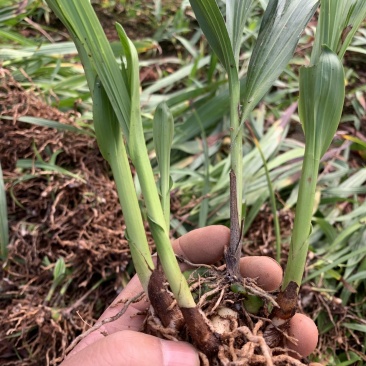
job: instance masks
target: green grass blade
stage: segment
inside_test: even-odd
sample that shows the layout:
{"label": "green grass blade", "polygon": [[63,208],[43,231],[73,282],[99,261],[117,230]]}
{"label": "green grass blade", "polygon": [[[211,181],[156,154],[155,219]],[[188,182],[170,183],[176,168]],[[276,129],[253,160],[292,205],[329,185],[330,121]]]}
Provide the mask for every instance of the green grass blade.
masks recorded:
{"label": "green grass blade", "polygon": [[[90,63],[95,69],[104,87],[114,109],[126,139],[129,137],[129,125],[131,109],[131,100],[120,69],[115,59],[113,52],[100,23],[89,1],[87,0],[72,1],[54,0],[47,0],[47,3],[59,18],[67,27],[71,33],[78,50],[85,49],[85,54],[89,59]],[[94,84],[89,79],[89,86],[92,88]],[[82,18],[79,14],[83,14]]]}
{"label": "green grass blade", "polygon": [[78,175],[71,172],[57,165],[45,162],[39,161],[34,162],[33,160],[29,159],[19,159],[17,162],[16,167],[19,168],[29,169],[34,168],[38,168],[47,171],[59,173],[59,174],[71,177],[84,183],[86,183],[85,179],[84,179]]}
{"label": "green grass blade", "polygon": [[[348,21],[345,25],[342,41],[343,41],[340,49],[338,52],[338,56],[342,59],[356,32],[366,17],[366,0],[359,0],[355,1],[352,1],[352,4],[349,10],[348,17]],[[347,0],[350,1],[352,0]]]}
{"label": "green grass blade", "polygon": [[171,87],[174,83],[178,83],[184,78],[189,76],[194,68],[200,69],[206,66],[210,61],[211,56],[207,56],[200,59],[197,64],[193,62],[181,68],[174,73],[165,77],[162,79],[157,81],[142,91],[141,97],[145,100],[144,101],[149,99],[153,93],[157,92],[164,88]]}
{"label": "green grass blade", "polygon": [[9,236],[8,219],[7,210],[6,195],[2,169],[0,163],[0,257],[4,262],[7,258],[8,252]]}
{"label": "green grass blade", "polygon": [[344,0],[340,1],[326,0],[321,0],[320,14],[316,34],[315,41],[311,57],[311,64],[315,64],[320,57],[322,45],[326,45],[342,59],[355,33],[366,16],[366,0]]}
{"label": "green grass blade", "polygon": [[312,271],[305,279],[304,277],[303,283],[306,283],[320,275],[325,274],[323,273],[334,268],[345,262],[351,258],[366,254],[366,247],[362,247],[364,248],[359,248],[359,249],[347,254],[343,254],[343,255],[336,259],[331,261],[332,262],[322,267],[318,270]]}
{"label": "green grass blade", "polygon": [[316,34],[315,41],[311,57],[311,65],[312,65],[317,63],[322,52],[322,46],[327,45],[332,51],[336,53],[341,43],[341,36],[346,24],[348,11],[349,11],[352,1],[346,0],[339,1],[327,0],[321,0],[320,14]]}
{"label": "green grass blade", "polygon": [[[81,129],[72,125],[69,125],[55,121],[37,117],[25,116],[21,116],[23,117],[17,117],[17,121],[31,124],[44,127],[53,128],[59,131],[65,131],[93,136],[95,135],[90,131],[85,129]],[[11,120],[15,118],[11,116],[1,116],[2,119]]]}
{"label": "green grass blade", "polygon": [[264,194],[261,194],[252,204],[246,215],[245,223],[243,231],[243,235],[245,235],[248,230],[256,217],[265,203],[268,197]]}
{"label": "green grass blade", "polygon": [[170,175],[170,165],[171,147],[173,139],[174,127],[174,122],[173,117],[167,105],[164,103],[159,104],[154,114],[153,131],[153,139],[159,168],[160,178],[159,182],[160,188],[161,202],[167,227],[168,229],[170,226],[170,192],[172,183]]}
{"label": "green grass blade", "polygon": [[[209,163],[209,154],[206,134],[201,121],[195,110],[194,109],[194,114],[196,117],[198,125],[201,127],[202,146],[204,161],[203,166],[204,164],[204,179],[202,191],[202,197],[206,196],[210,191],[210,186]],[[200,207],[198,223],[198,227],[203,227],[207,225],[207,220],[209,208],[209,202],[208,198],[204,198],[201,203]]]}
{"label": "green grass blade", "polygon": [[342,323],[342,326],[352,330],[355,330],[361,332],[366,333],[366,326],[365,324],[347,323]]}
{"label": "green grass blade", "polygon": [[226,3],[226,25],[228,33],[230,38],[235,60],[236,66],[238,69],[240,51],[242,38],[245,25],[247,18],[249,14],[249,10],[252,4],[253,0],[227,0]]}
{"label": "green grass blade", "polygon": [[[242,137],[243,131],[239,127],[239,115],[240,87],[237,63],[235,59],[233,50],[227,28],[219,8],[215,0],[190,0],[191,6],[202,29],[211,47],[226,70],[228,75],[230,102],[230,124],[231,146],[231,168],[235,179],[236,197],[229,198],[237,202],[238,211],[236,217],[231,216],[231,231],[230,250],[237,247],[237,243],[240,238],[235,239],[235,235],[239,236],[240,226],[242,215],[241,209],[242,205],[242,181],[243,167]],[[232,195],[233,191],[231,188],[230,192]],[[239,32],[239,29],[232,30]]]}
{"label": "green grass blade", "polygon": [[[221,120],[227,112],[229,108],[230,102],[229,91],[226,89],[218,94],[214,97],[196,108],[196,112],[202,122],[204,129],[207,130],[214,126],[217,121]],[[182,124],[176,128],[177,132],[175,139],[176,142],[184,143],[185,142],[200,134],[200,126],[196,122],[196,116],[192,113]],[[245,79],[240,81],[240,86],[241,98],[244,94]]]}
{"label": "green grass blade", "polygon": [[252,110],[263,97],[281,73],[291,59],[300,36],[309,20],[310,20],[318,5],[318,0],[270,0],[265,12],[261,25],[258,37],[249,64],[243,104],[244,106],[241,122],[242,125]]}
{"label": "green grass blade", "polygon": [[232,68],[235,68],[236,63],[229,35],[223,18],[219,8],[215,0],[190,0],[192,8],[196,16],[197,20],[211,47],[229,74]]}
{"label": "green grass blade", "polygon": [[320,159],[329,147],[338,126],[342,112],[345,94],[344,77],[343,67],[337,55],[331,51],[328,47],[323,47],[323,51],[319,59],[319,63],[312,67],[303,67],[300,71],[300,87],[299,114],[305,135],[306,145],[309,150],[313,153],[315,158]]}
{"label": "green grass blade", "polygon": [[260,154],[265,172],[268,187],[270,202],[273,218],[275,232],[276,242],[276,259],[280,264],[281,256],[281,239],[279,219],[278,217],[276,201],[275,194],[269,173],[268,166],[264,154],[258,141],[254,136],[254,142]]}

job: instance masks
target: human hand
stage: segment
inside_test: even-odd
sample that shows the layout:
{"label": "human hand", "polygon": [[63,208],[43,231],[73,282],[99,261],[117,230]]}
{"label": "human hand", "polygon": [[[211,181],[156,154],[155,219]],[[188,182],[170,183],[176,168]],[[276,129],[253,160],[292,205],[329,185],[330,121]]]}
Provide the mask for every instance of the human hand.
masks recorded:
{"label": "human hand", "polygon": [[[134,365],[143,366],[200,366],[198,354],[194,347],[184,342],[176,342],[164,340],[140,332],[145,318],[142,314],[150,306],[145,299],[129,306],[124,314],[114,322],[107,323],[84,338],[73,350],[60,366],[115,366],[119,365],[130,366]],[[222,258],[225,245],[229,240],[230,230],[223,226],[212,226],[192,231],[172,243],[175,253],[184,257],[190,262],[200,264],[213,264]],[[282,270],[279,264],[270,257],[247,257],[241,258],[240,267],[243,277],[257,278],[258,283],[264,290],[272,291],[278,288],[282,281]],[[318,338],[317,328],[311,319],[302,314],[296,314],[290,321],[289,334],[298,340],[298,345],[289,344],[287,345],[305,357],[315,350]],[[123,291],[105,311],[99,321],[114,316],[123,306],[122,300],[133,298],[143,290],[137,276],[134,276]],[[312,364],[309,366],[315,366],[320,364]]]}

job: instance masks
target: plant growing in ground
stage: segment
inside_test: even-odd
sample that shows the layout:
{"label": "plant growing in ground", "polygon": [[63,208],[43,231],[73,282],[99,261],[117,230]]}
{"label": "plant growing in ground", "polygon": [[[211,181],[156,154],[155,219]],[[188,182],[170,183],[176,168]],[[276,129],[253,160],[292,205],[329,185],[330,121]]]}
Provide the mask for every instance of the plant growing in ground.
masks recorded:
{"label": "plant growing in ground", "polygon": [[[169,165],[170,146],[172,139],[172,116],[164,104],[159,107],[155,115],[154,126],[154,137],[160,173],[158,190],[145,145],[141,120],[138,63],[136,50],[121,26],[116,24],[123,50],[121,65],[117,63],[101,27],[88,1],[73,2],[58,0],[47,0],[48,4],[69,30],[77,47],[84,66],[93,101],[94,125],[100,150],[112,169],[125,219],[132,257],[141,282],[164,326],[175,326],[177,331],[185,323],[195,344],[210,357],[215,358],[222,339],[213,332],[196,305],[185,278],[181,273],[169,242],[169,192],[170,188]],[[243,126],[252,111],[280,74],[291,58],[301,33],[318,6],[318,0],[270,1],[265,12],[244,85],[244,93],[241,99],[239,76],[239,60],[240,46],[247,13],[252,1],[231,1],[226,4],[226,24],[215,0],[191,0],[191,4],[202,29],[215,53],[223,65],[228,76],[230,103],[231,167],[230,178],[230,205],[231,227],[230,243],[225,250],[226,272],[215,271],[215,275],[221,276],[232,291],[228,294],[238,302],[237,293],[242,295],[241,301],[253,299],[253,293],[268,299],[267,295],[258,291],[254,284],[241,278],[239,271],[239,260],[241,252],[241,232],[243,205],[242,191]],[[309,234],[319,161],[329,145],[339,122],[344,98],[343,67],[336,52],[344,53],[344,45],[352,39],[346,29],[356,29],[361,21],[355,14],[365,13],[365,3],[349,1],[342,2],[342,6],[330,1],[322,1],[320,24],[312,58],[312,66],[301,70],[299,110],[306,138],[306,149],[293,237],[290,249],[290,257],[282,290],[277,299],[279,306],[270,315],[278,326],[290,319],[295,310],[297,292],[300,285],[307,252],[306,240]],[[135,167],[146,207],[148,221],[156,244],[158,255],[158,266],[153,265],[144,231],[144,227],[128,158]],[[174,300],[167,294],[165,301],[154,295],[164,286],[165,276],[177,302],[179,308],[172,306]],[[328,16],[337,15],[331,25],[323,25]],[[330,33],[334,38],[325,38]]]}

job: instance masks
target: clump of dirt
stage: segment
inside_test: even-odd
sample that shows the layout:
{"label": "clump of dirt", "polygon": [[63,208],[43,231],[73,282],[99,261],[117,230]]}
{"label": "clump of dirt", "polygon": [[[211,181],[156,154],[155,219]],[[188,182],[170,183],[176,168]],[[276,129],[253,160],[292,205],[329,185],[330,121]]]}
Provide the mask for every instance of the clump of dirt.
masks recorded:
{"label": "clump of dirt", "polygon": [[[127,270],[130,258],[127,242],[124,236],[124,223],[114,184],[109,175],[109,167],[101,156],[94,138],[89,135],[61,131],[20,122],[19,118],[24,115],[48,119],[75,126],[78,115],[74,113],[63,113],[49,106],[32,90],[25,91],[12,77],[9,71],[0,67],[0,154],[7,194],[10,242],[8,259],[0,270],[0,316],[2,320],[0,327],[0,364],[5,365],[26,365],[55,364],[61,357],[67,345],[75,336],[88,328],[120,290],[121,284],[128,281],[131,270]],[[65,272],[52,294],[51,288],[55,282],[53,271],[58,260],[65,264]],[[29,168],[20,168],[18,164],[23,158],[28,160]],[[57,167],[64,168],[66,172],[57,172]]]}

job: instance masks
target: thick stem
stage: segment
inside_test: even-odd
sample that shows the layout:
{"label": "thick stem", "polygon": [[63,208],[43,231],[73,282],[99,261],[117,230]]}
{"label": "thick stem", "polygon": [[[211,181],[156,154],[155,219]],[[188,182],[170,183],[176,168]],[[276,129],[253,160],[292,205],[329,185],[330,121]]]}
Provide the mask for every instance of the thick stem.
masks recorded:
{"label": "thick stem", "polygon": [[138,202],[132,177],[130,171],[130,167],[125,147],[121,136],[117,139],[116,149],[110,149],[111,155],[110,162],[117,189],[118,194],[121,205],[126,226],[132,259],[142,285],[146,293],[151,273],[154,268],[142,220],[140,208]]}
{"label": "thick stem", "polygon": [[232,169],[230,172],[230,215],[231,219],[230,226],[230,242],[228,247],[225,247],[224,255],[228,274],[234,278],[240,278],[239,263],[241,252],[241,234],[240,225],[238,217],[237,196],[237,183],[235,174]]}
{"label": "thick stem", "polygon": [[242,147],[243,129],[239,127],[240,101],[240,84],[238,80],[236,74],[236,77],[231,77],[229,80],[230,104],[230,126],[231,148],[231,170],[235,173],[236,181],[236,186],[237,190],[236,194],[237,208],[238,206],[237,217],[239,225],[242,219],[242,214],[241,210],[242,206],[243,180],[243,151]]}
{"label": "thick stem", "polygon": [[241,234],[240,225],[242,218],[242,208],[243,176],[242,137],[243,135],[242,130],[239,126],[240,94],[240,85],[236,74],[232,73],[229,77],[230,107],[230,125],[231,147],[231,161],[230,184],[230,241],[229,246],[225,248],[225,259],[228,273],[232,276],[240,278],[239,267],[239,262],[241,254]]}
{"label": "thick stem", "polygon": [[181,272],[169,239],[168,231],[158,193],[156,188],[154,176],[151,168],[149,159],[146,151],[141,151],[141,145],[136,153],[133,160],[139,179],[147,210],[150,227],[157,249],[158,254],[165,274],[174,295],[180,307],[190,308],[196,305],[194,301],[187,282]]}
{"label": "thick stem", "polygon": [[293,281],[300,287],[305,267],[308,249],[308,239],[311,227],[311,219],[312,219],[316,188],[319,165],[319,159],[315,158],[313,152],[313,148],[308,144],[305,148],[305,154],[302,169],[302,173],[300,181],[298,199],[296,208],[294,225],[288,260],[285,271],[283,284],[282,285],[282,290],[285,290],[288,284]]}
{"label": "thick stem", "polygon": [[[160,187],[162,195],[161,196],[161,203],[164,215],[165,221],[167,228],[168,231],[170,227],[170,182],[165,179],[160,179],[161,186]],[[162,178],[163,174],[161,174]]]}

